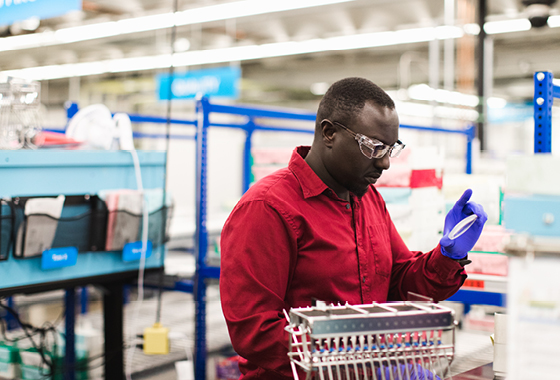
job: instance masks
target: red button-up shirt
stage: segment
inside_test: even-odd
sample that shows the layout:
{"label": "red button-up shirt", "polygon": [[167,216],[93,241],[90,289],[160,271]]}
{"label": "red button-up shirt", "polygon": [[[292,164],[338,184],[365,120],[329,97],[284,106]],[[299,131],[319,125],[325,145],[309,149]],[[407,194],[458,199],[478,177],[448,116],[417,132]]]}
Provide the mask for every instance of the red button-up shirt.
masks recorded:
{"label": "red button-up shirt", "polygon": [[288,166],[257,182],[241,199],[228,218],[221,235],[221,268],[220,289],[222,305],[234,349],[241,356],[240,367],[244,379],[284,379],[292,376],[287,353],[290,336],[284,330],[287,322],[282,311],[295,307],[310,306],[313,298],[335,304],[341,303],[360,304],[393,300],[406,300],[409,291],[440,300],[446,299],[459,289],[466,277],[463,267],[455,261],[442,255],[439,246],[427,253],[410,252],[395,229],[381,196],[373,185],[361,199],[351,195],[351,201],[342,200],[322,182],[304,160],[310,147],[297,147]]}

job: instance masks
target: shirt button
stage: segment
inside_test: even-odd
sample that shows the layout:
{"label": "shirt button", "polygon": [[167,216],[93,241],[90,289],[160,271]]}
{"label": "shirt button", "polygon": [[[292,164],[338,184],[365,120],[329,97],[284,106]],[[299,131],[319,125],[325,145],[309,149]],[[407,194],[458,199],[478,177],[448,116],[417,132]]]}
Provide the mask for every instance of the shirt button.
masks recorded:
{"label": "shirt button", "polygon": [[367,282],[366,281],[366,276],[363,276],[363,283]]}
{"label": "shirt button", "polygon": [[346,209],[350,209],[350,204],[346,204]]}

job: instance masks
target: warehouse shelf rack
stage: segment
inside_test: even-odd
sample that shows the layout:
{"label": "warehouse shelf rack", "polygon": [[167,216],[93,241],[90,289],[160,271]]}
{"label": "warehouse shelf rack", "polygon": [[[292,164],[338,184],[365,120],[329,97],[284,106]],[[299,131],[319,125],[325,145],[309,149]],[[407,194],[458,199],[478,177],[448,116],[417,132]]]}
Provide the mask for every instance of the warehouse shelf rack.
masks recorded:
{"label": "warehouse shelf rack", "polygon": [[[552,149],[552,109],[554,98],[560,98],[560,86],[553,84],[553,73],[549,72],[534,72],[534,97],[533,101],[534,109],[534,154],[541,154],[551,153]],[[468,288],[461,289],[453,296],[449,300],[462,302],[466,304],[468,309],[469,304],[483,304],[501,306],[506,306],[507,281],[506,277],[482,276],[470,275],[468,279],[479,280],[488,285],[489,290],[476,290]]]}
{"label": "warehouse shelf rack", "polygon": [[549,72],[536,72],[534,75],[534,97],[533,101],[534,107],[535,136],[534,143],[534,151],[536,154],[541,153],[551,153],[552,147],[552,106],[555,98],[560,98],[560,86],[553,84],[553,73]]}
{"label": "warehouse shelf rack", "polygon": [[[248,190],[251,183],[251,151],[253,134],[257,131],[304,133],[313,134],[315,128],[278,127],[259,123],[258,119],[267,119],[314,122],[316,117],[316,113],[291,110],[248,106],[231,106],[211,103],[207,96],[197,100],[196,108],[197,116],[196,120],[170,119],[169,123],[186,126],[194,126],[196,131],[195,135],[170,135],[171,139],[193,139],[196,144],[196,223],[195,242],[196,270],[193,280],[180,280],[164,289],[193,293],[196,307],[195,312],[195,370],[197,379],[206,379],[206,300],[207,280],[219,279],[220,273],[220,268],[207,265],[206,258],[209,246],[207,224],[208,129],[214,127],[241,129],[246,133],[243,153],[242,178],[242,193]],[[462,129],[453,129],[407,125],[400,125],[401,128],[430,132],[458,134],[466,136],[466,160],[465,173],[472,174],[472,144],[475,134],[474,125],[469,125]],[[133,114],[129,114],[132,123],[144,123],[165,124],[169,122],[166,118]],[[245,123],[217,123],[210,120],[210,114],[222,114],[245,117]],[[150,134],[134,132],[134,137],[139,138],[166,138],[165,134]],[[67,115],[69,119],[78,111],[77,105],[71,103],[67,109]]]}
{"label": "warehouse shelf rack", "polygon": [[[36,255],[25,257],[14,254],[15,249],[13,242],[1,264],[3,274],[0,280],[0,296],[11,296],[15,294],[29,294],[61,289],[65,289],[65,334],[66,338],[65,357],[65,379],[74,380],[76,376],[73,370],[76,362],[75,351],[75,316],[76,288],[94,284],[106,288],[103,296],[105,348],[105,367],[108,374],[124,373],[124,348],[122,343],[123,327],[123,286],[134,281],[137,277],[139,261],[123,261],[122,250],[98,250],[91,244],[74,249],[78,257],[74,263],[51,270],[42,265],[42,257]],[[75,198],[90,200],[90,195],[112,188],[136,188],[136,176],[132,157],[128,152],[66,151],[44,149],[40,150],[0,150],[1,170],[4,181],[1,195],[4,199],[11,198],[15,205],[18,198],[66,195],[66,199]],[[160,189],[166,166],[166,156],[161,152],[137,152],[145,189]],[[152,256],[145,258],[145,273],[162,274],[164,264],[165,244],[154,246]],[[56,222],[66,220],[59,236],[92,236],[93,232],[82,223],[75,223],[70,228],[69,218],[74,212],[70,211]],[[92,226],[96,223],[103,223],[103,214],[91,210],[86,213],[80,207],[80,217]],[[61,239],[56,243],[63,259],[69,257],[72,253],[65,244],[74,247],[75,240]],[[16,229],[16,221],[8,224],[8,233],[13,234]],[[8,305],[13,307],[13,300],[8,299]],[[9,215],[16,216],[12,208]],[[75,206],[69,205],[67,211]],[[57,238],[55,234],[53,245]]]}

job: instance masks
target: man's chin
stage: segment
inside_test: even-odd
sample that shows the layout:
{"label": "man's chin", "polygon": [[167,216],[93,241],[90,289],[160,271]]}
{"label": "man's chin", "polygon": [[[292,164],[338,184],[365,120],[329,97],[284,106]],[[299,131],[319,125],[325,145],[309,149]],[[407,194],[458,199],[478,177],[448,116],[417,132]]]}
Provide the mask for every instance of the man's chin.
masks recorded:
{"label": "man's chin", "polygon": [[360,198],[361,198],[368,192],[370,185],[367,186],[363,188],[358,189],[350,190],[353,194]]}

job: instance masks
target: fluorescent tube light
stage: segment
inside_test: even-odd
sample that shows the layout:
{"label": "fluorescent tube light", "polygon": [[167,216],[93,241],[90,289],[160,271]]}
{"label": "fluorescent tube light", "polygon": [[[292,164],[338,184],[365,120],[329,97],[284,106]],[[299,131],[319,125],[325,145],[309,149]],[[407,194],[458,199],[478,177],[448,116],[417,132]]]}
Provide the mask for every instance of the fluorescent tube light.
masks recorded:
{"label": "fluorescent tube light", "polygon": [[531,29],[531,22],[527,19],[512,19],[514,20],[493,21],[484,23],[484,29],[487,34],[509,33],[510,32],[526,31]]}
{"label": "fluorescent tube light", "polygon": [[560,27],[560,15],[556,15],[554,16],[550,16],[547,21],[549,27],[553,28],[556,27]]}
{"label": "fluorescent tube light", "polygon": [[311,84],[310,88],[310,92],[315,95],[324,95],[327,91],[330,86],[327,82],[319,82]]}
{"label": "fluorescent tube light", "polygon": [[443,39],[447,39],[462,38],[465,33],[463,29],[459,27],[453,26],[440,26],[435,28],[436,38],[443,40]]}
{"label": "fluorescent tube light", "polygon": [[275,1],[249,0],[235,2],[215,5],[178,12],[176,16],[176,25],[184,25],[215,21],[236,18],[251,16],[262,14],[314,7],[346,2],[354,0],[293,0]]}
{"label": "fluorescent tube light", "polygon": [[97,24],[93,24],[76,27],[60,29],[54,32],[54,37],[58,43],[69,43],[94,39],[110,37],[120,34],[119,27],[116,22],[109,22],[107,23],[103,23],[103,27],[101,27]]}
{"label": "fluorescent tube light", "polygon": [[478,97],[474,95],[464,94],[459,92],[440,89],[434,89],[425,84],[421,84],[417,85],[413,85],[408,88],[408,95],[411,99],[427,101],[435,101],[439,103],[445,103],[464,106],[475,107],[478,105],[479,101]]}
{"label": "fluorescent tube light", "polygon": [[473,109],[464,109],[451,107],[441,106],[436,106],[434,110],[434,116],[439,118],[450,119],[466,120],[471,121],[477,121],[479,117],[479,113]]}
{"label": "fluorescent tube light", "polygon": [[[46,80],[79,76],[94,75],[103,73],[141,71],[168,67],[172,64],[177,67],[231,62],[319,52],[324,51],[368,48],[398,44],[423,42],[433,40],[437,35],[436,28],[422,28],[389,32],[372,33],[299,41],[291,41],[258,45],[240,46],[208,50],[190,51],[168,55],[163,55],[126,58],[84,63],[48,66],[7,71],[3,72],[7,75],[38,80]],[[460,32],[447,35],[461,36]]]}
{"label": "fluorescent tube light", "polygon": [[479,113],[473,109],[460,108],[448,106],[440,106],[442,105],[435,106],[410,102],[394,101],[399,115],[430,118],[436,117],[448,119],[475,121],[478,119]]}
{"label": "fluorescent tube light", "polygon": [[349,2],[355,0],[286,0],[282,1],[245,0],[197,8],[174,13],[168,13],[125,19],[114,22],[105,22],[61,29],[54,32],[45,32],[30,35],[0,38],[0,51],[23,49],[69,43],[95,39],[111,37],[117,35],[128,34],[160,29],[170,28],[174,25],[185,25],[238,18],[270,13],[300,9]]}
{"label": "fluorescent tube light", "polygon": [[429,27],[427,28],[419,28],[388,32],[384,32],[361,34],[328,38],[324,40],[328,50],[342,50],[377,47],[409,43],[426,42],[435,39],[458,38],[463,35],[463,31],[457,27],[439,27],[435,28]]}
{"label": "fluorescent tube light", "polygon": [[476,36],[480,33],[480,27],[478,24],[474,23],[468,23],[463,26],[463,30],[464,30],[466,34]]}
{"label": "fluorescent tube light", "polygon": [[489,97],[487,100],[487,105],[489,108],[500,109],[498,108],[503,108],[507,105],[507,101],[503,98],[495,97]]}
{"label": "fluorescent tube light", "polygon": [[21,49],[31,48],[48,45],[52,41],[54,41],[54,32],[50,31],[47,32],[31,34],[9,37],[0,38],[0,51],[14,50]]}
{"label": "fluorescent tube light", "polygon": [[[62,44],[109,37],[153,30],[169,28],[175,25],[187,25],[252,16],[256,15],[322,6],[353,1],[355,0],[290,0],[278,1],[245,0],[191,9],[174,13],[167,13],[120,20],[115,22],[109,22],[93,24],[22,36],[0,38],[0,51],[24,49]],[[340,50],[428,41],[436,38],[440,39],[457,38],[461,37],[465,33],[459,27],[451,26],[442,26],[435,28],[422,28],[391,32],[385,35],[379,34],[364,35],[352,41],[343,40],[340,44],[334,39],[329,40],[333,45],[331,50]],[[485,24],[485,29],[488,34],[493,34],[524,30],[530,30],[530,22],[525,19],[489,22]],[[560,26],[560,16],[552,16],[548,19],[550,27]],[[375,41],[366,41],[370,37],[375,37]]]}
{"label": "fluorescent tube light", "polygon": [[415,28],[411,29],[401,30],[393,32],[392,44],[416,42],[428,41],[432,40],[436,38],[435,28]]}

